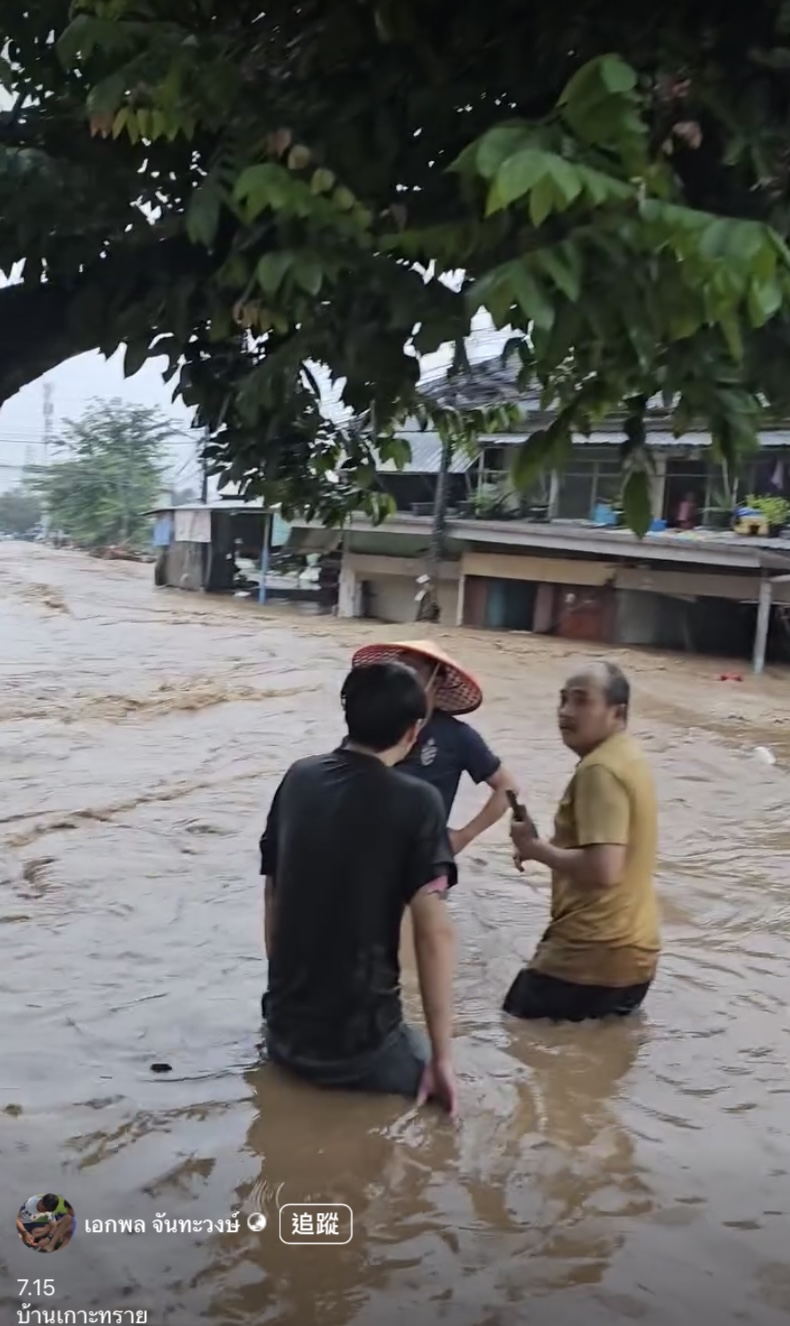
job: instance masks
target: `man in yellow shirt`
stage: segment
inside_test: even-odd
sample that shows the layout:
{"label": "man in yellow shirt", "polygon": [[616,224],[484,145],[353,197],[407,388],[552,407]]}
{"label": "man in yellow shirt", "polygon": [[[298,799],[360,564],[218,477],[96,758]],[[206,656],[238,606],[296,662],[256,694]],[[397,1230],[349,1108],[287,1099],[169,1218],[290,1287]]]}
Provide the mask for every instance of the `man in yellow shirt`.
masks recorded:
{"label": "man in yellow shirt", "polygon": [[655,976],[660,948],[659,910],[654,885],[657,851],[657,805],[653,777],[643,752],[627,731],[630,686],[621,669],[612,663],[593,663],[568,679],[560,694],[558,717],[562,740],[580,759],[559,805],[551,843],[533,836],[530,826],[514,822],[510,832],[519,860],[540,862],[552,871],[551,920],[530,964],[519,973],[507,995],[503,1010],[521,1018],[577,1021],[631,1013],[641,1005]]}

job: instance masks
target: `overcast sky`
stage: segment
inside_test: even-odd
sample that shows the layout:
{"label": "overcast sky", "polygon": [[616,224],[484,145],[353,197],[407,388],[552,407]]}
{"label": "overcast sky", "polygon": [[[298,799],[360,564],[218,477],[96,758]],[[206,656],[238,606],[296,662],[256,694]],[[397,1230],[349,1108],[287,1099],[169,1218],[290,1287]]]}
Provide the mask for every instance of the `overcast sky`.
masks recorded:
{"label": "overcast sky", "polygon": [[[161,372],[167,367],[167,359],[149,361],[134,378],[124,379],[122,350],[107,361],[95,352],[72,359],[26,388],[0,407],[0,492],[19,484],[26,463],[42,463],[43,457],[45,383],[52,387],[52,437],[58,438],[65,420],[78,418],[92,399],[120,398],[124,401],[160,407],[173,421],[174,436],[169,451],[168,481],[181,488],[200,488],[200,472],[196,457],[196,433],[190,429],[191,413],[180,401],[172,402],[173,382],[164,384]],[[496,355],[508,333],[494,333],[487,315],[476,318],[469,349],[472,360]],[[449,363],[451,353],[449,347],[423,360],[423,374],[434,375]]]}
{"label": "overcast sky", "polygon": [[17,484],[26,461],[41,463],[43,454],[45,382],[52,386],[52,436],[58,438],[65,420],[78,418],[92,399],[111,399],[117,397],[129,402],[160,407],[173,420],[174,438],[169,450],[170,474],[180,487],[193,486],[201,481],[195,455],[195,434],[189,435],[191,414],[180,401],[172,402],[172,384],[163,383],[161,370],[167,366],[167,360],[149,361],[135,377],[126,380],[123,375],[123,352],[108,360],[95,353],[76,357],[27,387],[0,407],[0,490]]}

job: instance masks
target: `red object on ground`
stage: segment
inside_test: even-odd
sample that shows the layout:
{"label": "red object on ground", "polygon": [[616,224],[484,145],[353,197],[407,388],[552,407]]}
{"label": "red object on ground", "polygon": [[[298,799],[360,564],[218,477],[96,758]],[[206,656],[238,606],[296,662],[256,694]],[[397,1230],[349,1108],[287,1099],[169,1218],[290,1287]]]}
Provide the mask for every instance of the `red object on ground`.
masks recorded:
{"label": "red object on ground", "polygon": [[719,681],[727,681],[742,682],[743,678],[741,674],[736,674],[724,673],[719,676]]}

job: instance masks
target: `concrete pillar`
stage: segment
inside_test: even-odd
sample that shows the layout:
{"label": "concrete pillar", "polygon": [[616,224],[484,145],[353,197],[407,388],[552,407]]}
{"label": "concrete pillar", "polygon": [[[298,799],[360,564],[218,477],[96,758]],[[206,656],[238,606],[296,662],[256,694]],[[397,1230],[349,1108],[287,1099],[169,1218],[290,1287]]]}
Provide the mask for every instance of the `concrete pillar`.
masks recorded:
{"label": "concrete pillar", "polygon": [[461,627],[464,623],[466,576],[462,572],[459,578],[457,595],[456,612],[456,626]]}
{"label": "concrete pillar", "polygon": [[760,586],[753,655],[753,671],[758,675],[764,672],[767,642],[770,624],[772,596],[772,587],[771,580],[765,576],[761,581]]}
{"label": "concrete pillar", "polygon": [[544,634],[548,633],[552,628],[554,616],[555,588],[554,583],[542,583],[538,586],[533,617],[532,632]]}
{"label": "concrete pillar", "polygon": [[664,514],[667,462],[667,458],[661,454],[654,457],[655,468],[650,477],[651,513],[654,520],[662,519]]}
{"label": "concrete pillar", "polygon": [[357,618],[361,616],[362,584],[356,573],[348,564],[345,553],[342,560],[338,586],[338,617],[345,618]]}
{"label": "concrete pillar", "polygon": [[550,476],[548,511],[549,520],[556,519],[560,490],[560,478],[559,474],[556,470],[552,470]]}

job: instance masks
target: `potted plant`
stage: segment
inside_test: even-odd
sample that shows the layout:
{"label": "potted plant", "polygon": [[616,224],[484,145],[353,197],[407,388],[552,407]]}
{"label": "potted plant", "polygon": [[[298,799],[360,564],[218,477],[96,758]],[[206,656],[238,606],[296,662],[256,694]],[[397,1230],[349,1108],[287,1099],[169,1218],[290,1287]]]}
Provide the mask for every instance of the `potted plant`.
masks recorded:
{"label": "potted plant", "polygon": [[473,502],[477,518],[496,520],[509,520],[518,519],[522,513],[521,497],[513,489],[506,479],[499,482],[484,484],[475,495]]}
{"label": "potted plant", "polygon": [[779,495],[772,495],[762,496],[750,495],[747,501],[749,507],[759,511],[768,527],[769,537],[778,537],[784,528],[790,521],[790,501]]}
{"label": "potted plant", "polygon": [[731,527],[733,518],[732,511],[724,506],[714,506],[705,509],[703,513],[703,526],[708,529],[725,531]]}

